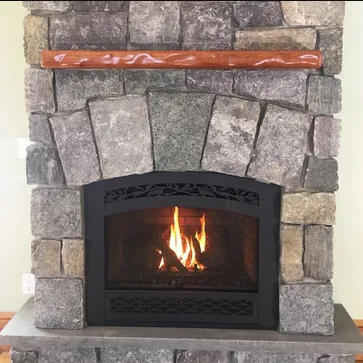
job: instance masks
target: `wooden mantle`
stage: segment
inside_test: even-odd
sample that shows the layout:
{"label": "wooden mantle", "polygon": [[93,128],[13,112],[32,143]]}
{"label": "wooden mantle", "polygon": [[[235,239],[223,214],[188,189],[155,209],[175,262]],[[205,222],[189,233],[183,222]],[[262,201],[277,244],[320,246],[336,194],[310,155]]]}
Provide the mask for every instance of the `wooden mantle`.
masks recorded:
{"label": "wooden mantle", "polygon": [[42,52],[42,59],[41,63],[44,68],[59,69],[182,69],[237,69],[241,68],[250,69],[319,69],[322,65],[322,55],[321,51],[313,50],[292,50],[270,51],[144,51],[140,50],[136,51],[100,51],[78,50],[47,50]]}

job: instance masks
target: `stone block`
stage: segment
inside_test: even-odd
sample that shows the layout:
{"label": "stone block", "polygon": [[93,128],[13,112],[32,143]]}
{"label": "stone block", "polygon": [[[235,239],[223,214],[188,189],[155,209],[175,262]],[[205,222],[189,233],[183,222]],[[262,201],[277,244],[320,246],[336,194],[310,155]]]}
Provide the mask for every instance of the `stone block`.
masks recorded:
{"label": "stone block", "polygon": [[304,248],[303,243],[304,237],[303,226],[282,225],[280,234],[281,242],[281,276],[284,283],[289,282],[300,281],[304,278],[303,260],[303,256]]}
{"label": "stone block", "polygon": [[51,134],[49,121],[47,116],[43,115],[31,114],[29,117],[29,140],[32,142],[41,143],[45,145],[53,146],[53,142]]}
{"label": "stone block", "polygon": [[232,93],[233,83],[233,71],[215,70],[187,70],[187,87],[193,89],[210,92],[219,93]]}
{"label": "stone block", "polygon": [[123,88],[122,73],[117,70],[55,70],[55,84],[58,106],[58,111],[66,111],[79,109],[85,107],[88,100],[96,97],[101,98],[121,96],[124,93]]}
{"label": "stone block", "polygon": [[305,276],[318,280],[326,281],[332,279],[333,275],[333,228],[319,225],[306,226],[305,235],[305,241],[304,264]]}
{"label": "stone block", "polygon": [[355,363],[355,357],[352,355],[332,355],[330,356],[326,356],[319,358],[317,363]]}
{"label": "stone block", "polygon": [[96,363],[98,362],[96,353],[95,349],[89,348],[79,348],[57,347],[41,347],[39,351],[38,358],[38,363],[92,363]]}
{"label": "stone block", "polygon": [[253,97],[264,100],[278,101],[291,103],[303,107],[305,106],[306,90],[306,85],[308,74],[306,71],[289,70],[243,70],[236,72],[234,89],[236,93],[244,96]]}
{"label": "stone block", "polygon": [[30,10],[39,11],[60,12],[65,12],[71,10],[72,6],[72,4],[71,6],[72,1],[23,1],[23,5],[26,9]]}
{"label": "stone block", "polygon": [[81,200],[79,190],[69,189],[36,189],[32,191],[31,202],[31,226],[33,236],[47,238],[59,239],[63,237],[82,237],[82,231]]}
{"label": "stone block", "polygon": [[197,363],[195,362],[202,363],[229,363],[229,353],[221,351],[176,351],[176,363]]}
{"label": "stone block", "polygon": [[152,89],[175,88],[180,88],[184,87],[185,83],[185,70],[127,70],[124,72],[126,93],[131,94],[145,94],[148,90]]}
{"label": "stone block", "polygon": [[148,49],[179,49],[180,23],[180,12],[178,2],[174,1],[130,1],[129,27],[130,39],[131,45],[137,48]]}
{"label": "stone block", "polygon": [[302,171],[307,145],[308,132],[312,121],[312,117],[306,114],[272,105],[268,105],[260,130],[254,154],[246,175],[262,180],[293,188],[299,186],[300,175]]}
{"label": "stone block", "polygon": [[235,175],[243,177],[245,176],[247,166],[250,160],[254,140],[260,113],[260,108],[259,103],[230,97],[217,96],[215,101],[202,161],[202,169],[212,171]]}
{"label": "stone block", "polygon": [[49,48],[48,35],[48,18],[43,16],[31,15],[27,15],[24,19],[24,51],[26,62],[29,64],[40,64],[41,56],[41,52]]}
{"label": "stone block", "polygon": [[232,45],[232,24],[231,26],[232,10],[228,4],[192,4],[184,3],[182,7],[182,26],[183,32],[182,43],[183,49],[212,50],[226,50],[231,49]]}
{"label": "stone block", "polygon": [[314,155],[318,157],[324,158],[337,157],[339,152],[340,142],[341,120],[336,118],[328,117],[316,117],[314,123],[314,132],[313,139],[314,151]]}
{"label": "stone block", "polygon": [[325,114],[330,115],[340,112],[342,108],[341,102],[342,97],[341,80],[336,78],[324,76],[314,75],[310,75],[308,82],[308,89],[307,100],[308,110],[312,112]]}
{"label": "stone block", "polygon": [[156,92],[150,94],[150,111],[154,146],[155,170],[172,171],[199,170],[203,147],[207,130],[211,115],[212,104],[215,96],[210,94],[186,93],[168,93]]}
{"label": "stone block", "polygon": [[64,273],[66,277],[80,278],[83,279],[84,277],[84,241],[79,239],[64,239],[62,245],[62,264],[64,269]]}
{"label": "stone block", "polygon": [[345,7],[345,1],[282,1],[281,4],[285,22],[289,25],[306,25],[329,26],[337,26],[342,25],[344,17]]}
{"label": "stone block", "polygon": [[96,147],[94,142],[91,123],[88,112],[85,109],[71,114],[55,116],[50,119],[54,134],[55,139],[61,160],[67,184],[70,185],[81,185],[90,183],[99,180],[101,176],[99,164],[96,151]]}
{"label": "stone block", "polygon": [[65,182],[61,164],[58,156],[53,146],[44,145],[39,143],[35,143],[27,147],[26,166],[27,183],[30,185],[63,185]]}
{"label": "stone block", "polygon": [[27,351],[26,352],[20,351],[13,347],[12,347],[10,351],[10,358],[12,363],[38,363],[37,354],[37,352]]}
{"label": "stone block", "polygon": [[26,110],[28,113],[37,112],[51,113],[55,112],[55,106],[53,88],[53,72],[50,70],[39,69],[33,68],[29,68],[25,70],[25,98]]}
{"label": "stone block", "polygon": [[320,191],[336,191],[338,188],[338,165],[337,160],[333,159],[320,159],[313,157],[309,157],[308,162],[307,170],[306,170],[304,186],[306,189],[310,189]]}
{"label": "stone block", "polygon": [[56,14],[50,17],[49,32],[50,45],[51,49],[82,49],[109,50],[126,49],[127,16],[126,12],[112,13],[105,13],[76,13]]}
{"label": "stone block", "polygon": [[173,350],[152,350],[136,349],[120,348],[118,349],[101,349],[100,359],[101,357],[101,363],[164,363],[173,363]]}
{"label": "stone block", "polygon": [[283,195],[282,200],[282,208],[281,221],[286,223],[297,224],[320,224],[331,225],[335,224],[335,212],[336,208],[335,201],[335,197],[334,193],[288,193]]}
{"label": "stone block", "polygon": [[40,278],[59,277],[60,275],[60,260],[61,242],[54,240],[36,240],[32,241],[31,250],[31,256],[32,264],[31,271],[36,277]]}
{"label": "stone block", "polygon": [[237,31],[235,35],[236,37],[234,48],[237,50],[287,50],[291,49],[295,50],[306,49],[315,49],[317,37],[316,29],[312,28],[257,28],[255,29],[248,29]]}
{"label": "stone block", "polygon": [[82,329],[84,326],[85,315],[84,310],[84,296],[82,280],[76,279],[64,279],[56,278],[54,279],[38,279],[35,288],[34,311],[34,324],[36,328],[51,329]]}
{"label": "stone block", "polygon": [[326,29],[322,29],[318,31],[319,37],[319,48],[323,53],[324,64],[323,65],[323,73],[329,75],[339,74],[342,69],[343,37],[343,28],[328,28]]}
{"label": "stone block", "polygon": [[125,5],[126,1],[73,1],[73,7],[74,11],[79,12],[121,12],[125,10]]}
{"label": "stone block", "polygon": [[254,27],[277,26],[283,25],[283,19],[280,5],[278,1],[238,1],[234,6],[234,17],[238,24],[239,28]]}
{"label": "stone block", "polygon": [[288,354],[280,353],[258,352],[236,352],[235,355],[236,359],[236,363],[315,363],[316,360],[313,354],[305,353],[292,353]]}
{"label": "stone block", "polygon": [[104,178],[112,178],[137,173],[144,173],[153,171],[152,143],[146,98],[145,96],[125,96],[117,99],[103,100],[90,102],[90,111],[98,149],[102,171]]}
{"label": "stone block", "polygon": [[280,285],[280,331],[283,333],[296,333],[309,334],[334,335],[334,307],[332,297],[333,288],[329,282],[325,284],[310,284]]}

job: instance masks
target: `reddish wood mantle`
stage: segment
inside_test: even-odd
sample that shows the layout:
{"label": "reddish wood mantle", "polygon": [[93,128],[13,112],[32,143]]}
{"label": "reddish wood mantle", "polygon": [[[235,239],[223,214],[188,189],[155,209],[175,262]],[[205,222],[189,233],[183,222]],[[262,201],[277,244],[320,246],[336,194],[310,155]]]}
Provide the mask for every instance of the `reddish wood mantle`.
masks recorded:
{"label": "reddish wood mantle", "polygon": [[42,66],[46,68],[63,69],[178,69],[182,68],[189,69],[236,69],[240,68],[259,69],[287,69],[319,69],[322,65],[322,52],[315,50],[292,50],[270,51],[141,51],[99,51],[77,50],[48,50],[42,52]]}

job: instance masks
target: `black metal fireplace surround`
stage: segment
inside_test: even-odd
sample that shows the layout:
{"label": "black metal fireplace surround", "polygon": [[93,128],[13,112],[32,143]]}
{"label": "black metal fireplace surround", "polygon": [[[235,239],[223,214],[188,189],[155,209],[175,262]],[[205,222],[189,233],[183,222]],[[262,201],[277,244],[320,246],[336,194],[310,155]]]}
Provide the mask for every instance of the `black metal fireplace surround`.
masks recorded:
{"label": "black metal fireplace surround", "polygon": [[87,322],[91,325],[159,326],[276,329],[278,318],[278,279],[280,200],[280,187],[244,178],[209,172],[155,172],[95,182],[84,187],[84,202],[86,257],[86,304]]}

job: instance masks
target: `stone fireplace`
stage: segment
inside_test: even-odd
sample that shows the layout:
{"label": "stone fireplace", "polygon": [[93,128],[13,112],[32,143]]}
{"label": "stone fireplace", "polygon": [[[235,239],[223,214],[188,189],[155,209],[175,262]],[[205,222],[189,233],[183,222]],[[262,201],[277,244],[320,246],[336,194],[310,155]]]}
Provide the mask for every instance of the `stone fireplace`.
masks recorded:
{"label": "stone fireplace", "polygon": [[[27,152],[27,180],[34,188],[31,202],[32,252],[32,271],[36,277],[35,298],[23,309],[34,318],[23,335],[3,331],[11,338],[13,362],[85,362],[89,363],[134,362],[190,363],[195,362],[227,363],[272,362],[353,362],[353,354],[362,343],[354,332],[346,339],[332,299],[333,253],[333,226],[335,222],[335,192],[338,188],[337,161],[341,121],[333,116],[341,111],[341,82],[335,76],[341,72],[344,1],[320,1],[24,1],[24,5],[31,13],[25,17],[24,54],[29,66],[25,74],[25,90],[31,142]],[[322,50],[324,59],[323,68],[318,70],[248,70],[244,69],[224,70],[88,70],[44,69],[40,63],[40,52],[47,49],[140,50]]]}

